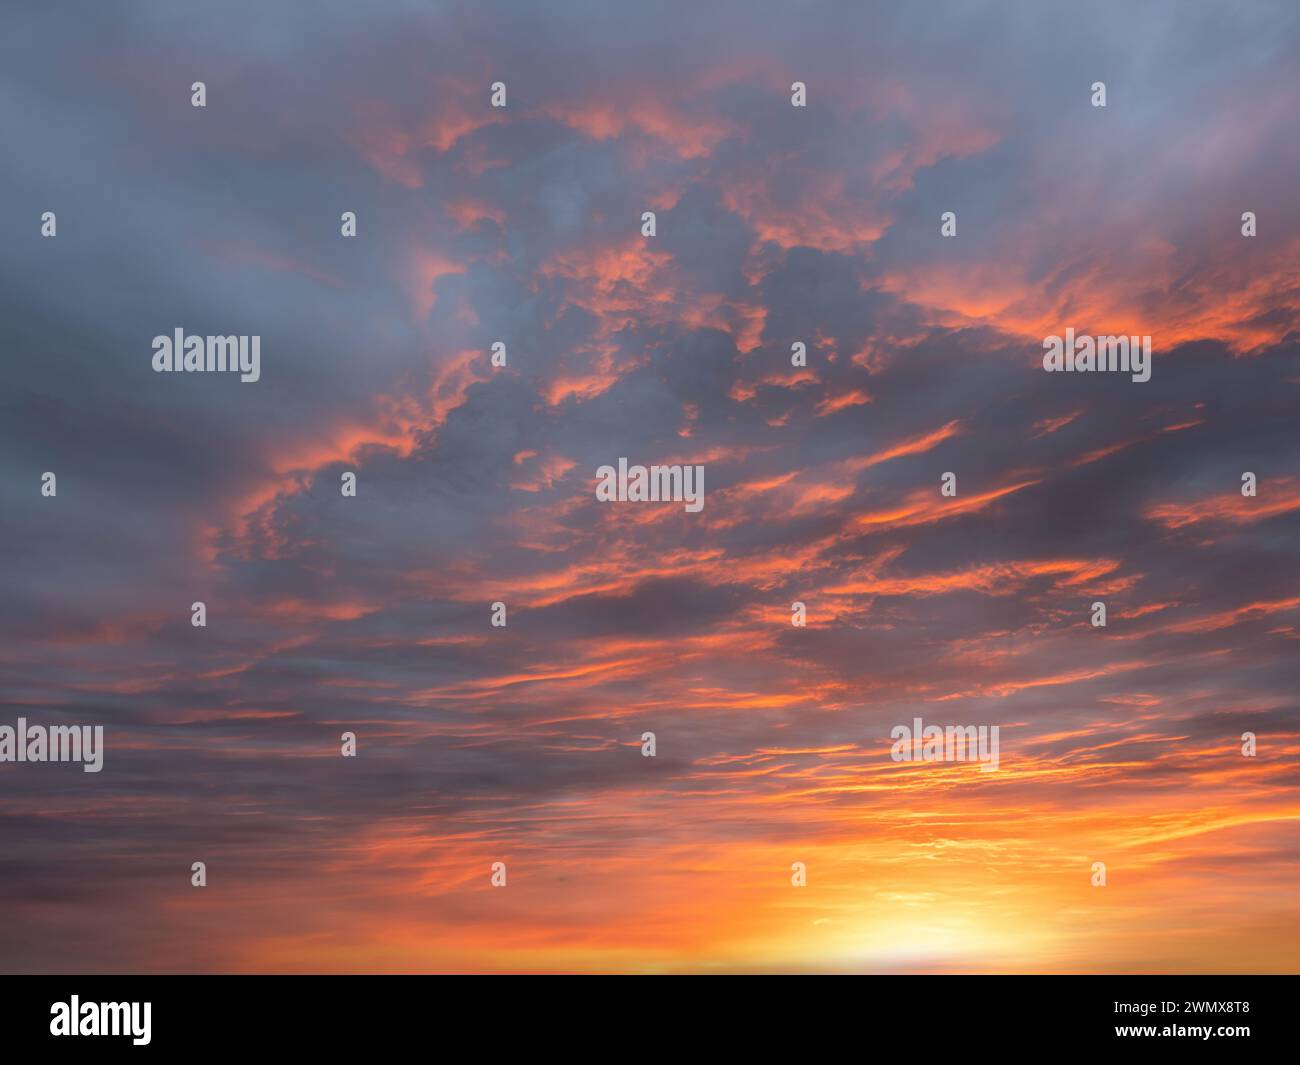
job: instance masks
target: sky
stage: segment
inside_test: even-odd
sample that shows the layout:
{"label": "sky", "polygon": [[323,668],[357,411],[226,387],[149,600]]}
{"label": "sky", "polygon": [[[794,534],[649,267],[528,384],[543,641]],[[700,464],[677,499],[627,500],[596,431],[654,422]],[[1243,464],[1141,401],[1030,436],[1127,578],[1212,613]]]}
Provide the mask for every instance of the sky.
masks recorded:
{"label": "sky", "polygon": [[[104,765],[0,763],[0,970],[8,972],[1300,972],[1300,420],[1299,10],[1291,3],[1057,3],[450,3],[139,3],[16,6],[0,46],[0,723],[103,726]],[[175,331],[261,337],[261,377],[154,372],[152,340]],[[1044,373],[1043,339],[1066,332],[1151,336],[1152,375]],[[597,500],[597,469],[619,461],[704,466],[704,507]],[[893,760],[891,729],[925,723],[1000,728],[1000,765]]]}

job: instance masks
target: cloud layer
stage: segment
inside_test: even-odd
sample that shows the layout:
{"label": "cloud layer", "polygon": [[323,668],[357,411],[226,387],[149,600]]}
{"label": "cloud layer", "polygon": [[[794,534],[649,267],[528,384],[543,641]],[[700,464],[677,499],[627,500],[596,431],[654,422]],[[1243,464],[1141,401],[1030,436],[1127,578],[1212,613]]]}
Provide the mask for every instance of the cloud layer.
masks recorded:
{"label": "cloud layer", "polygon": [[[1297,965],[1300,444],[1295,415],[1300,372],[1297,15],[1291,5],[939,5],[695,5],[319,4],[310,19],[239,2],[183,11],[168,3],[27,12],[0,46],[1,177],[0,684],[6,719],[105,726],[105,768],[0,764],[0,966],[9,971],[845,970],[864,971],[1294,971]],[[151,338],[175,330],[262,336],[262,380],[151,372]],[[889,730],[914,719],[1002,727],[1001,769],[892,763]],[[618,461],[705,464],[705,509],[596,502],[596,468]],[[1041,338],[1065,331],[1153,336],[1152,379],[1042,372]],[[208,862],[209,887],[188,886],[192,861]],[[58,238],[40,237],[40,212],[57,212]],[[358,734],[358,758],[338,756],[342,731]],[[493,861],[509,866],[506,890],[488,886]],[[508,107],[489,107],[491,82],[507,83]],[[357,212],[357,238],[339,236],[341,212]],[[808,83],[808,107],[789,106],[794,80]],[[58,497],[40,497],[42,472],[57,472]]]}

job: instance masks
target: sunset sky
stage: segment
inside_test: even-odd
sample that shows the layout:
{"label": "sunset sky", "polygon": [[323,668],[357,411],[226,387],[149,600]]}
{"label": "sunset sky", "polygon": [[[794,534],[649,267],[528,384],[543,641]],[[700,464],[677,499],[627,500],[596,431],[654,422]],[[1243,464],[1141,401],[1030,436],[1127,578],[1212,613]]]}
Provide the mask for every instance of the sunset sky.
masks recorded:
{"label": "sunset sky", "polygon": [[[19,5],[0,38],[0,723],[103,725],[105,767],[0,763],[0,971],[16,972],[1300,972],[1300,11],[1293,2],[1214,3],[380,2]],[[261,378],[152,372],[152,338],[175,331],[261,336]],[[1152,378],[1043,372],[1043,337],[1065,332],[1152,336]],[[914,720],[1001,728],[1000,767],[892,761],[890,730]],[[705,466],[705,506],[597,502],[596,469],[619,461]]]}

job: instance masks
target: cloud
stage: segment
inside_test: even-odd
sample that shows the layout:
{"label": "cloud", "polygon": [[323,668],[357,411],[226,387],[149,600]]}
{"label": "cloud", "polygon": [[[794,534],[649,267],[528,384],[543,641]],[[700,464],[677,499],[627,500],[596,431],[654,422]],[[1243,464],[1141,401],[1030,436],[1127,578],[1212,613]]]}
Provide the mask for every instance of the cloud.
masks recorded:
{"label": "cloud", "polygon": [[[1203,970],[1220,966],[1226,937],[1243,969],[1283,970],[1272,928],[1294,921],[1294,873],[1284,860],[1295,804],[1297,384],[1294,46],[1300,27],[1290,6],[1060,9],[673,4],[663,8],[390,3],[321,5],[309,23],[245,2],[179,16],[164,2],[78,17],[32,10],[0,47],[0,117],[11,162],[0,175],[0,347],[10,355],[0,407],[0,690],[10,719],[105,725],[103,774],[5,764],[2,957],[22,971],[656,970]],[[175,329],[263,337],[259,383],[150,372],[150,339]],[[1153,378],[1042,373],[1041,337],[1065,329],[1153,335]],[[1002,727],[1002,769],[890,761],[889,729],[915,718]],[[598,503],[595,470],[618,461],[705,465],[705,509]],[[1093,859],[1115,871],[1110,907],[1087,887]],[[805,895],[787,886],[794,859],[814,870]],[[189,863],[209,862],[210,889],[188,888]],[[487,886],[495,860],[511,868],[505,892]],[[39,237],[41,211],[58,212],[58,238]],[[192,81],[208,82],[208,108],[188,106]],[[808,83],[809,107],[790,107],[791,81]],[[342,731],[358,734],[358,758],[338,756]],[[1108,81],[1108,108],[1087,104],[1096,79]],[[508,83],[508,109],[488,105],[496,79]],[[1241,211],[1257,212],[1259,236],[1240,236]],[[1239,754],[1244,730],[1260,734],[1256,758]]]}

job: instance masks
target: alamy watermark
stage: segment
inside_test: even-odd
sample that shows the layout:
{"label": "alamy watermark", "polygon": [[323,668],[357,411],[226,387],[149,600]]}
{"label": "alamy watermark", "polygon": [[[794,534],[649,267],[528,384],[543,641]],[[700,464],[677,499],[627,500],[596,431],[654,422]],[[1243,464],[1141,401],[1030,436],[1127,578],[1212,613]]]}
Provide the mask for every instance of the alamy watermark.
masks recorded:
{"label": "alamy watermark", "polygon": [[596,499],[602,502],[622,501],[683,502],[685,511],[694,513],[702,510],[704,503],[704,465],[641,466],[637,465],[629,467],[626,457],[619,457],[617,469],[606,464],[597,469]]}
{"label": "alamy watermark", "polygon": [[69,1002],[55,1002],[51,1006],[50,1034],[54,1036],[131,1036],[133,1045],[148,1045],[151,1040],[151,1002],[81,1002],[78,995],[72,995]]}
{"label": "alamy watermark", "polygon": [[1043,338],[1043,369],[1049,372],[1131,372],[1133,382],[1147,382],[1151,375],[1151,336],[1102,336],[1078,335],[1071,326],[1066,329],[1064,338],[1054,335]]}
{"label": "alamy watermark", "polygon": [[29,726],[25,718],[19,717],[16,726],[0,725],[0,762],[83,762],[83,772],[99,772],[103,765],[103,726]]}
{"label": "alamy watermark", "polygon": [[183,329],[178,327],[172,336],[158,335],[152,341],[153,352],[152,367],[155,372],[239,372],[241,381],[247,383],[257,382],[260,377],[260,335],[248,336],[216,336],[186,335]]}
{"label": "alamy watermark", "polygon": [[890,737],[895,741],[891,749],[891,759],[897,762],[912,761],[979,761],[981,772],[996,771],[999,766],[999,726],[955,726],[923,725],[922,718],[913,718],[912,726],[898,725],[891,730]]}

